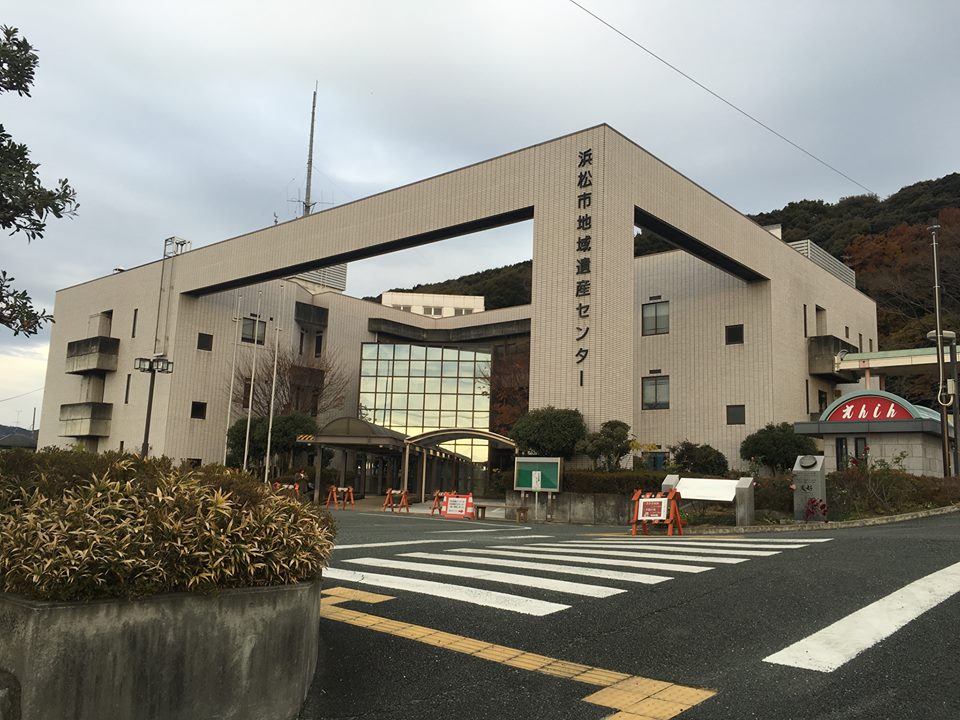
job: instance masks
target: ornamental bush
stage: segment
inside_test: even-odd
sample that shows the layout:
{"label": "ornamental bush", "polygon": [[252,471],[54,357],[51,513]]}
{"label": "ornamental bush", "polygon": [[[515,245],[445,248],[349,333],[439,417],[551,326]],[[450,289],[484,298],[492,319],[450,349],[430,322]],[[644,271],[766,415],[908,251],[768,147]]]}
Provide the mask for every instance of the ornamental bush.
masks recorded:
{"label": "ornamental bush", "polygon": [[725,476],[729,469],[728,462],[723,453],[707,444],[698,444],[685,440],[669,448],[672,455],[672,461],[679,471],[701,473],[709,475]]}
{"label": "ornamental bush", "polygon": [[[210,592],[218,589],[278,585],[310,580],[318,576],[330,556],[335,530],[327,512],[274,492],[248,475],[213,465],[196,471],[172,468],[169,459],[145,460],[113,453],[106,469],[83,478],[36,475],[29,469],[11,473],[5,457],[0,465],[0,590],[38,599],[60,601],[137,597],[181,591]],[[79,462],[98,467],[104,456],[67,457],[73,451],[52,451],[35,464],[49,467]]]}
{"label": "ornamental bush", "polygon": [[774,472],[790,470],[794,466],[797,456],[817,454],[817,449],[814,440],[808,436],[796,434],[791,423],[784,422],[779,424],[770,423],[763,428],[747,436],[741,444],[740,455],[742,459],[756,462],[770,467]]}
{"label": "ornamental bush", "polygon": [[525,455],[571,458],[575,452],[577,444],[586,437],[586,427],[581,413],[574,409],[560,409],[550,406],[527,412],[519,418],[511,429],[510,436],[517,444],[518,454]]}

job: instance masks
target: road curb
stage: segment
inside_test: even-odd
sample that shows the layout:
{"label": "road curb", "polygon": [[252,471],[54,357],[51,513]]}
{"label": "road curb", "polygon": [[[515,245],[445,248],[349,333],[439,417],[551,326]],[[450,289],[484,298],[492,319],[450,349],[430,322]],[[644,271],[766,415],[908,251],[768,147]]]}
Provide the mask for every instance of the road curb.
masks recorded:
{"label": "road curb", "polygon": [[861,527],[894,523],[947,514],[960,511],[960,505],[953,505],[895,515],[874,517],[834,522],[812,522],[789,524],[776,524],[735,527],[690,527],[685,534],[694,535],[732,535],[762,533],[772,533],[803,532]]}

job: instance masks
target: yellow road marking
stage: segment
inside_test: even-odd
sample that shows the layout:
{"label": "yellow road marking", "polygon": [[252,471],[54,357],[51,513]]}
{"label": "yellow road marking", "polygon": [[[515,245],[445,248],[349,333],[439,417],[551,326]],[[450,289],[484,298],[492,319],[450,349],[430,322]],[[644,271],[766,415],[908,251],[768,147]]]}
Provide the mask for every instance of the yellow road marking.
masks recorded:
{"label": "yellow road marking", "polygon": [[376,616],[342,607],[341,603],[353,601],[375,604],[395,598],[389,596],[341,587],[322,590],[321,617],[408,639],[506,665],[547,675],[566,678],[601,688],[583,699],[587,702],[616,710],[607,720],[667,720],[715,695],[715,691],[699,689],[561,660],[442,631]]}

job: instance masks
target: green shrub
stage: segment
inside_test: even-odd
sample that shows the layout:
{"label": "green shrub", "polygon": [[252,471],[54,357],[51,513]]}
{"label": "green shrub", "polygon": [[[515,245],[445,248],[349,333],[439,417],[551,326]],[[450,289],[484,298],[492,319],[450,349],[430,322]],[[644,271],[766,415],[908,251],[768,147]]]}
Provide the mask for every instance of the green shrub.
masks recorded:
{"label": "green shrub", "polygon": [[885,466],[878,467],[865,464],[851,466],[845,470],[832,473],[827,476],[827,498],[829,517],[835,520],[901,513],[948,505],[960,502],[960,478],[954,477],[946,478],[911,475],[902,470]]}
{"label": "green shrub", "polygon": [[550,406],[527,412],[515,422],[510,432],[511,438],[517,442],[518,454],[569,458],[575,453],[577,443],[586,437],[586,427],[581,413],[574,409],[560,409]]}
{"label": "green shrub", "polygon": [[769,477],[754,477],[754,489],[755,507],[757,511],[768,511],[778,513],[788,513],[792,518],[793,508],[793,496],[794,492],[791,486],[793,479],[790,474],[779,474]]}
{"label": "green shrub", "polygon": [[278,494],[244,474],[215,466],[193,471],[167,468],[169,461],[136,459],[112,454],[109,468],[85,478],[36,474],[38,468],[58,467],[69,474],[79,466],[101,468],[104,456],[75,458],[62,451],[37,460],[33,468],[11,472],[5,457],[0,473],[0,590],[38,599],[63,601],[115,597],[127,598],[182,591],[209,592],[217,589],[288,584],[316,578],[328,560],[335,530],[327,512]]}
{"label": "green shrub", "polygon": [[702,473],[710,475],[725,476],[729,469],[728,462],[725,456],[718,450],[707,444],[698,444],[685,440],[676,445],[669,447],[672,457],[672,462],[681,473],[686,472]]}
{"label": "green shrub", "polygon": [[647,470],[621,471],[611,472],[591,470],[565,470],[561,490],[566,492],[587,493],[598,493],[631,494],[637,489],[645,491],[660,491],[663,479],[666,475],[665,471]]}
{"label": "green shrub", "polygon": [[793,467],[797,456],[817,454],[815,442],[811,437],[795,433],[791,424],[784,422],[779,424],[770,423],[763,428],[747,436],[741,444],[740,455],[742,459],[768,466],[775,472],[789,470]]}

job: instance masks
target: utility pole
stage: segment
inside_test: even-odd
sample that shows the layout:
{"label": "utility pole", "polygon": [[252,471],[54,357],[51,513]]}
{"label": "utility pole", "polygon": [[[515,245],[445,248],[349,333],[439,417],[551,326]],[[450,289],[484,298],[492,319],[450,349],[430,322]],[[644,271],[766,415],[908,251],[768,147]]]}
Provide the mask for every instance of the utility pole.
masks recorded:
{"label": "utility pole", "polygon": [[313,92],[309,141],[306,181],[305,196],[302,209],[302,217],[311,214],[313,205],[311,201],[312,172],[313,166],[313,153],[314,139],[315,117],[317,90],[317,84]]}

